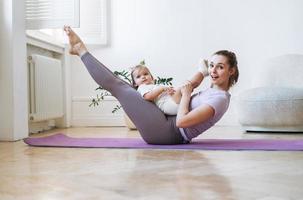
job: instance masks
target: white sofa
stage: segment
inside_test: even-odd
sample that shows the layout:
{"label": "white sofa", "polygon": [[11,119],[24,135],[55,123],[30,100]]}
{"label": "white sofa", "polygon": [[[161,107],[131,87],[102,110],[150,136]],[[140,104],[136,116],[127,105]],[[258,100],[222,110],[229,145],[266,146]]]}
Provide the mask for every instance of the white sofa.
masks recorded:
{"label": "white sofa", "polygon": [[257,131],[264,132],[268,131],[273,132],[303,132],[303,55],[295,54],[289,54],[270,59],[261,70],[265,73],[254,74],[259,79],[253,84],[257,87],[244,91],[238,95],[237,112],[239,121],[245,131]]}

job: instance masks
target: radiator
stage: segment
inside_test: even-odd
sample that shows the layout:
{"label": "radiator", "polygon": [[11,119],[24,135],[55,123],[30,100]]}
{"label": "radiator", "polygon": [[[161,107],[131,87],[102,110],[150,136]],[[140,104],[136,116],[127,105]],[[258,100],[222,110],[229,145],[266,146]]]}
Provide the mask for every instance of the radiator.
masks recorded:
{"label": "radiator", "polygon": [[60,60],[44,56],[34,54],[28,58],[29,88],[29,120],[32,122],[36,122],[48,120],[63,117],[63,92],[62,69],[62,65]]}

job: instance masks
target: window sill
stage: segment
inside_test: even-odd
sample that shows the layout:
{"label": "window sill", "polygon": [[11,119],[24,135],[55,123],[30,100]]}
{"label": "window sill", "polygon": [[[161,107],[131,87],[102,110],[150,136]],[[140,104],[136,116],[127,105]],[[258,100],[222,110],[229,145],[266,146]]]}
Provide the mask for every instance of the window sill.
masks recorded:
{"label": "window sill", "polygon": [[63,54],[65,49],[65,45],[52,38],[52,37],[45,34],[41,33],[38,31],[26,31],[27,44],[28,44],[41,47],[42,48],[50,50],[58,53]]}

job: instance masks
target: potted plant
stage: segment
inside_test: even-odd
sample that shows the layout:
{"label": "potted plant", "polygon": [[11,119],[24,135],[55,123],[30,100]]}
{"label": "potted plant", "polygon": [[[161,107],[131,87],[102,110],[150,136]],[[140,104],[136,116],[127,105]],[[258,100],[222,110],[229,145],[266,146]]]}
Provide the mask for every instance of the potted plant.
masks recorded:
{"label": "potted plant", "polygon": [[[100,91],[99,92],[96,97],[92,99],[90,105],[89,103],[90,108],[92,106],[97,106],[103,101],[106,96],[112,96],[111,93],[105,90],[100,86],[94,90]],[[132,85],[131,75],[127,70],[123,70],[121,71],[114,71],[114,74],[127,82]],[[172,82],[173,78],[165,78],[157,77],[155,80],[155,84],[172,85]],[[124,116],[126,124],[129,129],[136,129],[135,125],[133,124],[126,114]],[[113,108],[112,113],[115,113],[123,107],[119,104],[118,104]],[[145,65],[145,61],[144,60],[140,62],[140,65]]]}

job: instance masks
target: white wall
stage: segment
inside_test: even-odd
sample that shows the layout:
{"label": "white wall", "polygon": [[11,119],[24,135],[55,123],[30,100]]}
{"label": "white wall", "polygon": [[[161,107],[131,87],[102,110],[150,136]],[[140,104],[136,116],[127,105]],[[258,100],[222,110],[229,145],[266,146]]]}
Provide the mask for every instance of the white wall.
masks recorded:
{"label": "white wall", "polygon": [[27,110],[28,108],[27,93],[26,56],[25,35],[24,12],[24,3],[17,0],[10,1],[0,1],[0,9],[1,13],[0,22],[0,96],[0,140],[17,140],[28,136],[28,114]]}
{"label": "white wall", "polygon": [[[238,57],[240,72],[239,84],[231,90],[233,97],[245,89],[253,87],[253,78],[259,75],[252,73],[256,70],[262,72],[261,65],[265,60],[271,57],[288,53],[303,53],[303,28],[302,23],[303,15],[302,11],[303,1],[297,0],[249,0],[245,1],[239,0],[230,0],[226,1],[220,0],[111,0],[110,13],[109,45],[104,47],[100,46],[90,46],[89,48],[94,55],[113,70],[135,66],[141,59],[146,59],[147,64],[155,75],[174,77],[175,85],[179,85],[193,74],[196,69],[197,61],[201,58],[207,58],[214,52],[221,49],[228,49],[234,51]],[[78,116],[82,114],[79,110],[86,109],[88,102],[80,104],[78,98],[93,96],[96,85],[90,77],[78,58],[73,58],[72,63],[72,80],[73,116]],[[223,125],[237,125],[237,119],[235,113],[234,98],[232,98],[231,107],[227,113],[218,124]],[[103,114],[99,112],[82,115],[82,118]],[[203,87],[209,86],[207,80]],[[73,123],[74,126],[80,123]]]}
{"label": "white wall", "polygon": [[11,81],[12,75],[12,70],[6,66],[11,66],[11,61],[10,52],[5,49],[10,46],[11,35],[6,33],[11,29],[12,18],[11,17],[12,13],[11,12],[11,4],[6,1],[1,1],[0,6],[1,13],[0,22],[1,22],[0,27],[1,27],[0,31],[0,60],[1,64],[0,69],[0,89],[1,93],[0,100],[1,115],[0,113],[1,133],[1,137],[7,138],[9,137],[8,133],[12,131],[12,123],[11,119],[13,115],[11,106],[7,106],[12,102],[12,89],[13,85],[7,83]]}

